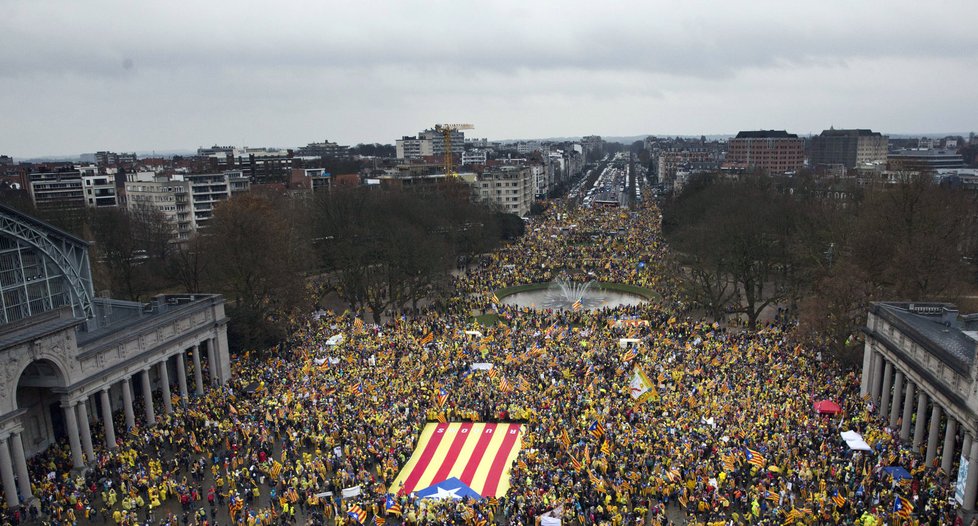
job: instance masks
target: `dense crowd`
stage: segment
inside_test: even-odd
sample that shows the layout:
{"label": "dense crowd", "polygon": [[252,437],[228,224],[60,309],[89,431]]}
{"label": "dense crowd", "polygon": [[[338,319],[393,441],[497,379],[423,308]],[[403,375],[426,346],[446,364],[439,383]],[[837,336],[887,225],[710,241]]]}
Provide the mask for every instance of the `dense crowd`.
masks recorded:
{"label": "dense crowd", "polygon": [[[237,355],[232,382],[189,400],[179,400],[174,414],[119,435],[118,449],[100,451],[85,475],[73,475],[67,445],[59,444],[31,460],[36,508],[4,512],[7,522],[34,521],[46,524],[355,524],[347,511],[356,504],[366,515],[365,524],[534,524],[545,511],[561,510],[564,524],[896,524],[954,524],[951,480],[887,430],[858,393],[858,377],[793,339],[789,321],[771,322],[761,331],[728,330],[714,322],[697,320],[684,310],[666,266],[657,208],[649,206],[633,210],[555,209],[529,225],[527,235],[456,276],[457,293],[443,310],[393,317],[383,325],[366,324],[356,314],[324,311],[296,321],[292,339],[274,350]],[[410,457],[425,422],[438,421],[524,421],[521,450],[512,469],[510,491],[502,498],[477,501],[432,501],[389,486]],[[639,306],[595,311],[536,311],[499,305],[492,292],[504,286],[547,281],[559,274],[649,287],[660,299]],[[653,381],[649,397],[636,404],[628,385],[637,366]],[[859,431],[874,451],[852,452],[839,436],[845,430]],[[833,417],[814,413],[814,400],[838,401],[844,412]],[[889,466],[904,466],[912,478],[896,482],[882,469]],[[892,513],[902,497],[913,505],[906,519]],[[469,370],[472,362],[492,362],[494,375]],[[622,337],[639,341],[634,356],[619,345]],[[339,498],[349,488],[358,488],[360,495]],[[436,401],[441,391],[449,395],[443,406]]]}

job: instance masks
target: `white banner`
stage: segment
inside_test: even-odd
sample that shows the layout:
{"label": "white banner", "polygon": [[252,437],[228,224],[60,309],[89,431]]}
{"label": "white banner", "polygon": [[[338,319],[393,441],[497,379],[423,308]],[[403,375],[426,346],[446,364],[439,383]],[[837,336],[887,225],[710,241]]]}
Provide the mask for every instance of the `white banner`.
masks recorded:
{"label": "white banner", "polygon": [[487,370],[492,369],[493,365],[494,364],[488,363],[473,363],[469,366],[471,370]]}
{"label": "white banner", "polygon": [[960,455],[960,461],[958,475],[955,488],[955,493],[954,497],[958,504],[963,506],[965,488],[969,466],[969,461],[964,455]]}
{"label": "white banner", "polygon": [[346,488],[342,489],[341,494],[344,499],[355,497],[361,495],[361,488],[359,485],[354,487]]}
{"label": "white banner", "polygon": [[636,400],[640,399],[653,388],[652,382],[640,368],[636,367],[634,371],[629,385],[631,397]]}

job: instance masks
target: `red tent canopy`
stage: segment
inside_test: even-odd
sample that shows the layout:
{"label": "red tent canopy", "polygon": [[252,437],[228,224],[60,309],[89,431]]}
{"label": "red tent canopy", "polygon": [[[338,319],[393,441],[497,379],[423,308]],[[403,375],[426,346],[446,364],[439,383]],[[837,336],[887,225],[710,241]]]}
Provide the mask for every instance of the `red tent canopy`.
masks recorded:
{"label": "red tent canopy", "polygon": [[829,400],[823,400],[821,401],[815,402],[814,407],[815,412],[822,414],[836,414],[842,412],[841,408],[839,404],[833,401]]}

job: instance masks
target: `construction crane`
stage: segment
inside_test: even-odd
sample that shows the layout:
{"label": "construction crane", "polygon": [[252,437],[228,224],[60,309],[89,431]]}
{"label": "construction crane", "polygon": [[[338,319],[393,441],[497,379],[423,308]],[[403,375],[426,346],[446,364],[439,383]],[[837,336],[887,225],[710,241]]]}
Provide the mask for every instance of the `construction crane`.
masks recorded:
{"label": "construction crane", "polygon": [[456,131],[474,129],[473,124],[435,124],[434,131],[442,133],[443,138],[444,156],[444,172],[446,176],[458,176],[454,169],[454,165],[452,155],[452,132]]}

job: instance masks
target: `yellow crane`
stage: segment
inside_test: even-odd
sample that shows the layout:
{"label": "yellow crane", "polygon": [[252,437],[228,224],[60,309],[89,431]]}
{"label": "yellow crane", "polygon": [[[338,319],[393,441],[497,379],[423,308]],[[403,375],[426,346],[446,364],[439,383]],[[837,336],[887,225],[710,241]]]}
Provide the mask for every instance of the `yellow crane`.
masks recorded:
{"label": "yellow crane", "polygon": [[463,130],[474,129],[474,125],[470,124],[435,124],[434,131],[442,133],[443,138],[444,156],[444,172],[446,176],[458,176],[454,169],[454,165],[452,155],[452,132]]}

